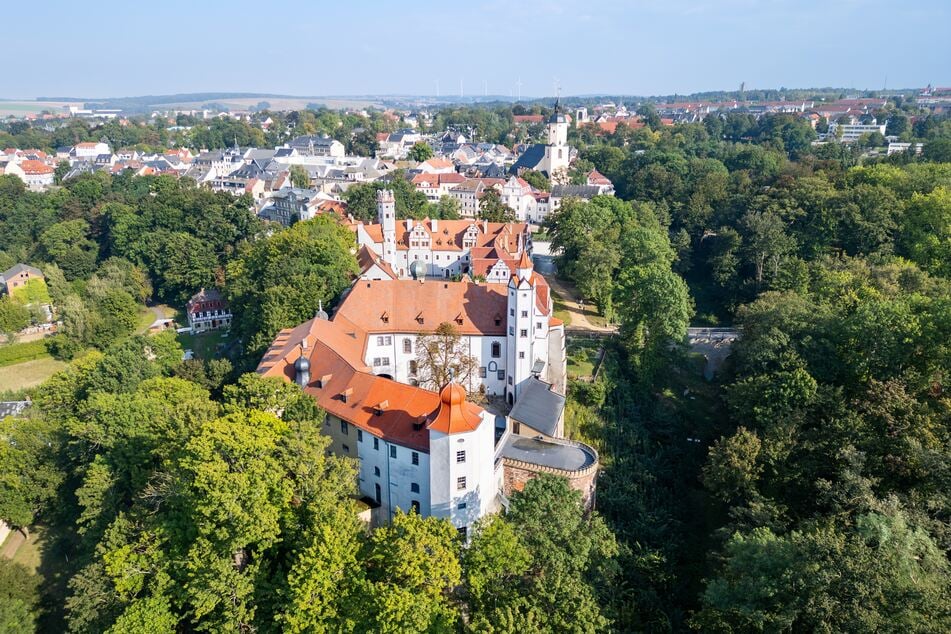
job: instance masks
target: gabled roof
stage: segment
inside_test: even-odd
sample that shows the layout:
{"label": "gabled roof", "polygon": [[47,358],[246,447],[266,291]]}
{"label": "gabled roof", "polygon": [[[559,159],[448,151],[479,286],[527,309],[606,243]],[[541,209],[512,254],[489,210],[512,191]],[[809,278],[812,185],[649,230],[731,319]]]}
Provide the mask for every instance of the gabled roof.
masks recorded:
{"label": "gabled roof", "polygon": [[521,154],[510,170],[511,173],[516,174],[520,168],[530,169],[534,169],[544,160],[546,146],[542,144],[533,144],[527,148],[525,152]]}
{"label": "gabled roof", "polygon": [[[482,409],[470,403],[455,404],[457,411],[450,410],[441,416],[442,398],[436,393],[372,374],[361,358],[366,335],[339,314],[331,321],[315,318],[294,328],[280,331],[257,368],[259,375],[281,377],[291,382],[296,379],[295,363],[302,353],[309,356],[311,381],[302,389],[327,412],[371,434],[405,446],[423,451],[429,451],[428,424],[436,424],[435,430],[450,433],[465,431],[475,415],[481,420]],[[450,409],[458,393],[449,391]],[[460,420],[458,409],[463,409]]]}
{"label": "gabled roof", "polygon": [[554,437],[565,406],[565,397],[551,390],[550,385],[534,377],[530,377],[521,386],[518,400],[510,413],[511,418],[520,422],[545,435]]}
{"label": "gabled roof", "polygon": [[0,281],[6,281],[23,273],[27,273],[33,276],[43,277],[42,272],[38,269],[29,265],[21,263],[17,263],[10,268],[0,274]]}

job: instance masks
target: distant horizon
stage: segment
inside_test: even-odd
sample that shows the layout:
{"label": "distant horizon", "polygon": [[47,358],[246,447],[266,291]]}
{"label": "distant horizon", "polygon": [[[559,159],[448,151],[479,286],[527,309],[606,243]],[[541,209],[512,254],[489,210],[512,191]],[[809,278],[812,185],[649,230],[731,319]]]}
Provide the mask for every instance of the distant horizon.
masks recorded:
{"label": "distant horizon", "polygon": [[364,95],[494,95],[517,97],[567,95],[667,95],[750,86],[852,86],[851,90],[879,90],[884,86],[924,86],[948,73],[951,45],[946,30],[951,21],[951,4],[945,0],[923,0],[898,7],[885,0],[802,0],[793,4],[771,0],[681,0],[675,4],[649,0],[591,0],[583,5],[562,0],[475,0],[462,4],[425,0],[406,6],[372,0],[358,3],[312,3],[301,0],[277,0],[266,7],[250,0],[230,0],[226,12],[219,3],[168,0],[158,13],[152,5],[121,0],[104,0],[94,3],[53,2],[44,7],[42,22],[37,23],[35,6],[14,2],[3,12],[7,24],[19,25],[4,38],[8,49],[23,52],[22,62],[6,65],[2,90],[8,95],[133,95],[193,93],[210,84],[238,86],[252,93],[341,96]]}
{"label": "distant horizon", "polygon": [[[369,92],[359,93],[342,93],[306,94],[216,90],[195,90],[184,92],[130,94],[101,96],[78,96],[43,94],[35,96],[0,96],[0,101],[24,102],[39,101],[72,102],[97,102],[152,98],[189,97],[205,95],[216,95],[205,99],[270,98],[301,99],[423,98],[450,101],[534,101],[559,98],[557,94],[523,95],[518,98],[503,94],[471,95],[414,93],[409,91],[378,93]],[[820,92],[889,93],[906,93],[910,91],[920,91],[928,86],[941,87],[951,85],[951,79],[944,82],[935,81],[919,86],[903,85],[887,88],[834,86],[791,86],[769,87],[745,86],[744,93],[771,91],[777,92],[808,91]],[[560,99],[624,98],[655,99],[663,97],[687,97],[711,93],[735,93],[740,91],[738,87],[649,94],[605,92],[595,92],[560,95]]]}

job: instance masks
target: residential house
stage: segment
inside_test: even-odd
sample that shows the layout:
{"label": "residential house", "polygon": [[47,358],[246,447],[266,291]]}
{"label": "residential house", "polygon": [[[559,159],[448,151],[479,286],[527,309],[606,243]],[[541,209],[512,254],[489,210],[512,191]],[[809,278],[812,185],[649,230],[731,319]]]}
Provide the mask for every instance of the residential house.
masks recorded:
{"label": "residential house", "polygon": [[216,288],[208,289],[203,288],[187,302],[186,309],[188,323],[192,333],[198,333],[230,327],[233,315],[230,310],[228,303]]}

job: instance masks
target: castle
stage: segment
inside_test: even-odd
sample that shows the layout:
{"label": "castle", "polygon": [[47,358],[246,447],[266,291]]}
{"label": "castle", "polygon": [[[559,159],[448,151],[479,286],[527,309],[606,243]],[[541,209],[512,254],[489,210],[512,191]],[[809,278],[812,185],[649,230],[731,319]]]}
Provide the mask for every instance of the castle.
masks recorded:
{"label": "castle", "polygon": [[[565,347],[564,324],[554,316],[550,288],[534,267],[518,224],[480,229],[480,236],[494,246],[462,245],[469,228],[459,231],[455,261],[426,260],[422,248],[432,249],[433,233],[405,230],[400,244],[395,237],[395,216],[386,192],[381,197],[382,248],[370,267],[388,267],[395,278],[369,279],[366,274],[354,282],[331,317],[322,311],[313,319],[279,333],[259,365],[258,373],[295,382],[327,412],[323,431],[332,438],[331,451],[359,459],[359,491],[374,507],[376,521],[385,522],[399,509],[448,518],[464,535],[477,519],[506,505],[508,495],[540,471],[562,474],[592,503],[598,455],[591,447],[564,439]],[[433,391],[420,386],[420,339],[443,324],[452,324],[464,352],[473,358],[476,370]],[[521,252],[514,264],[502,257],[507,279],[446,281],[443,271],[471,267],[473,248],[505,248],[507,244]],[[412,270],[417,279],[403,278],[416,261],[425,263]],[[472,403],[472,394],[479,394],[482,404]],[[418,245],[428,235],[429,247]],[[442,255],[445,249],[428,252]]]}
{"label": "castle", "polygon": [[[365,276],[374,279],[419,279],[429,277],[450,278],[467,274],[474,278],[482,277],[490,281],[507,282],[515,272],[516,265],[521,255],[531,250],[531,235],[527,223],[492,223],[475,219],[457,220],[426,219],[421,221],[410,219],[397,221],[394,194],[389,190],[379,190],[377,194],[378,223],[356,225],[357,241],[361,248],[361,263]],[[371,271],[367,271],[367,264],[378,265]]]}

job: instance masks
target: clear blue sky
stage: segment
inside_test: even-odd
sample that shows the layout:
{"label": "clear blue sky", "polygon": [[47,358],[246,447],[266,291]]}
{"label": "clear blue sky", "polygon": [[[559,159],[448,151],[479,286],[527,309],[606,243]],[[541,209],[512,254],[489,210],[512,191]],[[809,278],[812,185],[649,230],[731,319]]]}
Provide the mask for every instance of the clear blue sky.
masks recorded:
{"label": "clear blue sky", "polygon": [[496,0],[389,2],[374,0],[231,0],[168,0],[152,3],[130,0],[49,0],[43,3],[15,2],[1,9],[7,60],[0,83],[0,97],[68,96],[97,97],[208,91],[262,92],[301,95],[387,94],[435,94],[437,79],[442,93],[458,93],[461,78],[466,94],[482,93],[485,81],[490,93],[509,95],[521,77],[521,95],[551,95],[556,77],[565,94],[664,94],[735,88],[744,80],[748,88],[830,86],[869,88],[896,87],[951,84],[951,0]]}

